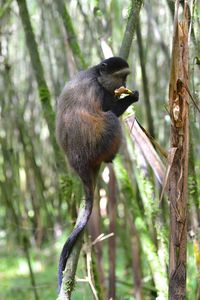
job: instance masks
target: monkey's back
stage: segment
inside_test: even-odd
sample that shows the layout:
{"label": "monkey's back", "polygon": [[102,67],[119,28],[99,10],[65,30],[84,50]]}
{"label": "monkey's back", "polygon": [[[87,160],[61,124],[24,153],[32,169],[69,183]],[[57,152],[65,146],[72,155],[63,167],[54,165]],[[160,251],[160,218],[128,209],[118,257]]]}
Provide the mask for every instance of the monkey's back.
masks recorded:
{"label": "monkey's back", "polygon": [[91,74],[86,75],[79,73],[77,77],[65,86],[58,102],[56,126],[56,134],[58,142],[67,155],[70,163],[74,169],[78,172],[87,165],[94,166],[98,166],[103,161],[112,161],[119,148],[121,140],[121,127],[118,119],[111,111],[105,112],[102,111],[102,93]]}

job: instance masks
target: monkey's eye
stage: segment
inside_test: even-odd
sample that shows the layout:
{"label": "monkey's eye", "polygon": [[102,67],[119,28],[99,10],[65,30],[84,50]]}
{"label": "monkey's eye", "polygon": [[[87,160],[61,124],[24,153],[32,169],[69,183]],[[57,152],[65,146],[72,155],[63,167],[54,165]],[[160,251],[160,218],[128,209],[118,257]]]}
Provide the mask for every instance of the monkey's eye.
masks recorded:
{"label": "monkey's eye", "polygon": [[102,69],[105,69],[107,67],[107,63],[103,62],[101,64]]}

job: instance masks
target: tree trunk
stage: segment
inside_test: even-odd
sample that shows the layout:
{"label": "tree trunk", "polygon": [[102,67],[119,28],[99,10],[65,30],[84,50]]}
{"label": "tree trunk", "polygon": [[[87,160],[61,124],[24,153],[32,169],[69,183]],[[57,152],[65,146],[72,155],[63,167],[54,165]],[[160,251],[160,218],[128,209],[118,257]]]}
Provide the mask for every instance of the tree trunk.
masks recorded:
{"label": "tree trunk", "polygon": [[176,9],[174,25],[173,51],[172,56],[171,74],[169,92],[169,100],[171,123],[171,150],[173,148],[175,153],[172,164],[169,179],[170,220],[170,234],[169,287],[169,300],[181,300],[186,299],[186,260],[187,238],[187,209],[188,169],[188,153],[189,143],[188,120],[188,104],[189,98],[185,88],[188,84],[188,25],[187,6],[185,3],[184,12],[184,20],[178,23],[178,15],[179,1],[176,1]]}

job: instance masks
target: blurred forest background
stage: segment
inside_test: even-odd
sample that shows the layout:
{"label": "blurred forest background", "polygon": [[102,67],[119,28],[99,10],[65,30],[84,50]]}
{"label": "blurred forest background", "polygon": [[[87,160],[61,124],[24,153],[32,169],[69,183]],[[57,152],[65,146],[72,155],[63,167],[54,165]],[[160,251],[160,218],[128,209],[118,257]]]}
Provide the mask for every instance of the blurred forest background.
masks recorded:
{"label": "blurred forest background", "polygon": [[[70,0],[65,1],[41,0],[0,0],[0,197],[0,299],[13,300],[27,299],[31,300],[56,299],[57,291],[57,269],[59,254],[65,240],[72,228],[77,215],[76,210],[82,198],[82,188],[78,179],[68,167],[55,141],[54,124],[57,99],[64,85],[77,71],[98,63],[112,52],[119,55],[131,5],[131,0]],[[139,147],[131,140],[129,130],[124,126],[124,144],[113,165],[103,166],[99,177],[93,214],[88,229],[92,242],[101,234],[115,233],[93,246],[86,237],[94,261],[91,269],[95,281],[99,283],[104,294],[119,299],[166,299],[168,283],[169,207],[167,196],[159,204],[160,186]],[[170,120],[167,106],[168,98],[174,11],[174,1],[166,0],[144,1],[128,59],[132,73],[129,77],[127,87],[140,91],[140,100],[125,115],[135,112],[137,119],[166,150],[169,148]],[[191,105],[189,122],[190,126],[188,226],[187,295],[187,299],[194,300],[200,299],[200,252],[199,248],[200,228],[200,115]],[[192,28],[190,33],[189,56],[190,90],[196,102],[200,105],[200,2],[193,0],[190,4]],[[88,271],[85,261],[85,246],[80,257],[73,299],[93,299],[91,285],[86,276]]]}

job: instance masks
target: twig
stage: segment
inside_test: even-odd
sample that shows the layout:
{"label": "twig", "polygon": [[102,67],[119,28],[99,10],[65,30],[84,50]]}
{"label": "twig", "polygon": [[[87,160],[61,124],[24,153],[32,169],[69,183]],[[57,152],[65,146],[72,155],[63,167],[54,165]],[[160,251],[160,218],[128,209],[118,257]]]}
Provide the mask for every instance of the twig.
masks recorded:
{"label": "twig", "polygon": [[182,82],[186,90],[192,101],[194,105],[200,114],[200,107],[199,109],[198,105],[195,100],[191,93],[187,84],[185,84]]}
{"label": "twig", "polygon": [[91,267],[92,258],[91,255],[91,248],[88,247],[87,253],[86,254],[87,270],[87,275],[86,279],[88,279],[88,282],[90,286],[94,296],[95,300],[99,300],[98,299],[97,293],[92,280]]}
{"label": "twig", "polygon": [[115,234],[113,233],[109,233],[111,234],[104,235],[104,233],[103,233],[97,237],[92,243],[92,245],[93,247],[96,243],[101,242],[106,239],[110,238],[111,237]]}

